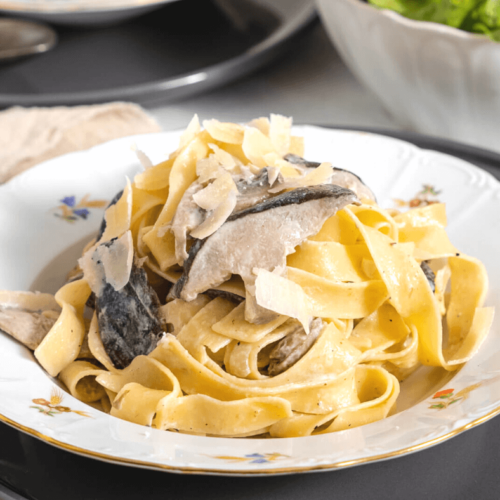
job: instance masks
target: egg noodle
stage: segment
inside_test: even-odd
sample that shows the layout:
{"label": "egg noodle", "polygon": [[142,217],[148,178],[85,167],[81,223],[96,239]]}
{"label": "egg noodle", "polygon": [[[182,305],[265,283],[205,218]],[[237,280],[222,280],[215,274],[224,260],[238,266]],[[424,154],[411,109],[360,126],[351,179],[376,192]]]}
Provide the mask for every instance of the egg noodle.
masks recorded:
{"label": "egg noodle", "polygon": [[[161,314],[172,333],[164,333],[151,353],[137,356],[124,368],[117,368],[102,343],[97,312],[87,318],[86,304],[94,289],[93,276],[85,270],[85,256],[80,262],[84,276],[63,286],[55,296],[61,314],[34,353],[48,374],[59,377],[73,396],[119,418],[158,429],[213,436],[234,437],[256,436],[293,437],[333,432],[371,423],[394,413],[400,388],[400,382],[422,364],[455,370],[476,354],[492,323],[493,308],[482,307],[489,284],[483,263],[457,250],[447,237],[445,206],[438,202],[404,212],[382,209],[373,200],[361,198],[361,204],[349,204],[327,219],[317,234],[308,237],[287,256],[286,267],[279,270],[254,269],[257,304],[275,313],[271,320],[258,325],[245,320],[246,301],[236,303],[230,295],[246,297],[245,284],[234,277],[217,288],[231,294],[213,297],[202,292],[191,302],[166,297],[170,286],[182,274],[182,243],[172,229],[172,222],[184,194],[193,183],[201,180],[203,189],[194,199],[213,216],[190,233],[202,239],[218,230],[236,206],[230,175],[239,174],[246,169],[256,176],[265,167],[280,175],[285,191],[324,183],[332,169],[327,163],[305,174],[284,158],[288,154],[304,156],[303,139],[291,135],[291,120],[271,114],[271,119],[260,118],[245,126],[209,120],[201,127],[196,116],[180,139],[179,147],[166,161],[146,168],[127,184],[119,200],[105,211],[106,228],[99,240],[87,244],[86,255],[114,239],[132,247],[135,262],[146,271],[149,284],[159,293]],[[276,345],[303,324],[303,339],[315,323],[321,330],[313,344],[284,370],[272,376],[267,368]],[[122,280],[123,269],[114,269],[111,261],[105,271],[108,282]],[[422,267],[424,260],[434,271],[434,291]],[[125,283],[130,273],[130,255],[126,263]],[[89,344],[85,354],[81,353],[82,344]]]}

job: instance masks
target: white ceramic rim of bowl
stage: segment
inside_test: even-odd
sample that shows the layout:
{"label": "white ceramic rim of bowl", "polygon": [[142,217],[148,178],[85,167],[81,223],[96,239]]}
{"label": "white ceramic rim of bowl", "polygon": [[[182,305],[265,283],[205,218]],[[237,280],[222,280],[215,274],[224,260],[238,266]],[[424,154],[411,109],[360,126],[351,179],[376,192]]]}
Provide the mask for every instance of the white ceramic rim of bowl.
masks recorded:
{"label": "white ceramic rim of bowl", "polygon": [[114,11],[133,9],[171,2],[176,0],[103,0],[98,2],[85,0],[54,1],[48,0],[43,0],[31,2],[27,1],[8,0],[4,1],[0,0],[0,10],[7,11],[11,11],[14,13],[40,13],[61,14],[85,12],[89,13],[91,12]]}
{"label": "white ceramic rim of bowl", "polygon": [[380,9],[373,5],[363,0],[345,0],[353,5],[357,5],[358,8],[377,10],[380,15],[384,15],[394,22],[398,22],[411,29],[429,31],[435,31],[465,39],[469,39],[477,43],[498,43],[485,36],[479,34],[466,31],[447,25],[429,21],[414,20],[406,17],[390,9]]}

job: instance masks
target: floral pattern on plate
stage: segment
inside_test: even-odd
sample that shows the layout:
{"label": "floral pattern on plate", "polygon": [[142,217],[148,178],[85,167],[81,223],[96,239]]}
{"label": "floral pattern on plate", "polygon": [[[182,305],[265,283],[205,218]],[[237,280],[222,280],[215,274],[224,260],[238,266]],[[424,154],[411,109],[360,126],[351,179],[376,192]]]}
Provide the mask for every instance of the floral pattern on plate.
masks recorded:
{"label": "floral pattern on plate", "polygon": [[393,200],[397,207],[401,207],[402,208],[406,207],[411,208],[423,207],[432,204],[441,202],[438,197],[442,192],[442,190],[437,190],[433,185],[429,184],[423,184],[422,190],[417,193],[410,201],[406,201],[401,199],[395,198]]}
{"label": "floral pattern on plate", "polygon": [[453,388],[449,389],[442,390],[436,393],[432,398],[434,400],[439,400],[439,402],[435,402],[430,404],[429,408],[432,409],[442,410],[447,408],[451,405],[458,402],[462,401],[468,398],[471,392],[482,385],[478,383],[465,388],[461,390],[455,394]]}
{"label": "floral pattern on plate", "polygon": [[90,194],[85,194],[78,203],[75,195],[67,196],[60,200],[61,204],[57,208],[58,211],[54,215],[72,224],[81,219],[86,220],[91,213],[89,209],[102,209],[106,207],[109,201],[104,200],[90,200]]}
{"label": "floral pattern on plate", "polygon": [[39,410],[37,411],[48,416],[53,416],[58,415],[64,413],[74,413],[84,417],[92,418],[88,413],[83,411],[73,410],[66,406],[61,405],[64,399],[64,393],[59,389],[54,388],[51,392],[50,401],[42,398],[36,398],[31,401],[37,406],[30,406],[30,408]]}

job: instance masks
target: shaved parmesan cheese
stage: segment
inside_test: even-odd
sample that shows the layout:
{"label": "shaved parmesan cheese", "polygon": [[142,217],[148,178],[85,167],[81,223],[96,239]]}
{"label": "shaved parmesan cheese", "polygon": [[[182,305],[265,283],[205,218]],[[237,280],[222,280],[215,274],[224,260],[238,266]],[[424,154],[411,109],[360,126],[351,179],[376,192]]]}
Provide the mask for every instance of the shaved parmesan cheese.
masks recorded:
{"label": "shaved parmesan cheese", "polygon": [[133,243],[131,231],[127,231],[123,236],[108,243],[101,244],[97,248],[88,250],[78,262],[84,274],[84,278],[94,293],[98,296],[104,284],[109,283],[117,291],[121,290],[129,281],[134,256]]}
{"label": "shaved parmesan cheese", "polygon": [[204,183],[216,178],[225,171],[215,156],[216,155],[211,155],[207,158],[201,159],[197,162],[196,167],[196,171],[199,183]]}
{"label": "shaved parmesan cheese", "polygon": [[271,193],[277,193],[286,189],[292,189],[330,183],[333,174],[333,170],[330,163],[323,163],[318,167],[312,170],[303,177],[297,178],[291,178],[280,184],[276,187],[268,191]]}
{"label": "shaved parmesan cheese", "polygon": [[227,170],[232,171],[237,167],[241,166],[242,164],[240,160],[226,151],[214,144],[209,144],[210,149],[213,151],[215,159]]}
{"label": "shaved parmesan cheese", "polygon": [[244,135],[244,127],[238,124],[232,123],[224,123],[214,119],[210,120],[204,120],[203,125],[208,132],[215,140],[231,144],[242,144]]}
{"label": "shaved parmesan cheese", "polygon": [[256,119],[255,119],[248,123],[248,126],[253,127],[257,129],[264,134],[264,135],[269,136],[270,127],[270,123],[268,118],[266,117],[261,117]]}
{"label": "shaved parmesan cheese", "polygon": [[301,171],[292,164],[281,157],[277,153],[273,152],[263,156],[265,163],[269,166],[274,167],[279,169],[284,178],[290,177],[301,177],[302,175]]}
{"label": "shaved parmesan cheese", "polygon": [[130,148],[133,150],[141,164],[145,171],[153,166],[153,164],[151,160],[142,150],[138,149],[136,144],[135,144]]}
{"label": "shaved parmesan cheese", "polygon": [[283,156],[287,154],[290,148],[292,119],[281,115],[271,114],[270,117],[270,122],[269,137],[274,147],[279,155]]}
{"label": "shaved parmesan cheese", "polygon": [[197,192],[192,196],[198,206],[206,210],[214,210],[217,206],[221,204],[221,200],[225,200],[231,191],[237,191],[237,188],[231,175],[227,172],[220,176],[212,183],[202,190]]}
{"label": "shaved parmesan cheese", "polygon": [[291,136],[290,140],[290,144],[288,153],[297,155],[301,157],[303,157],[305,153],[305,151],[304,138],[299,136]]}
{"label": "shaved parmesan cheese", "polygon": [[270,272],[264,269],[255,269],[254,272],[257,276],[255,283],[255,296],[258,305],[282,315],[297,319],[302,325],[307,334],[309,332],[309,328],[312,318],[309,312],[309,301],[308,297],[300,286],[293,282],[273,272]]}
{"label": "shaved parmesan cheese", "polygon": [[245,130],[242,148],[245,155],[253,164],[261,168],[263,168],[267,166],[266,162],[263,157],[270,153],[277,153],[270,139],[257,129],[252,127],[247,127]]}
{"label": "shaved parmesan cheese", "polygon": [[278,178],[280,174],[280,169],[276,167],[268,167],[267,172],[268,170],[268,180],[269,186],[272,186],[274,183]]}
{"label": "shaved parmesan cheese", "polygon": [[201,129],[199,119],[197,114],[195,114],[188,125],[186,129],[181,136],[179,144],[179,149],[186,146],[195,138],[197,134],[199,134]]}
{"label": "shaved parmesan cheese", "polygon": [[231,190],[226,197],[213,211],[204,222],[194,229],[190,234],[193,237],[199,239],[203,239],[209,236],[222,226],[234,209],[236,205],[237,197],[237,192]]}

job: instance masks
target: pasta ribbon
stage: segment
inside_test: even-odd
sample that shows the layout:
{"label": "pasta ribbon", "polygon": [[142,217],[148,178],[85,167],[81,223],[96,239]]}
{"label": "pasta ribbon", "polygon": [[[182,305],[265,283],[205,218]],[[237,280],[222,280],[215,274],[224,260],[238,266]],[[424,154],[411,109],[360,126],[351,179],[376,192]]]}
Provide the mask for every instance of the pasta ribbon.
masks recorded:
{"label": "pasta ribbon", "polygon": [[412,242],[426,259],[452,256],[456,254],[457,250],[451,243],[445,231],[446,223],[445,205],[435,203],[422,208],[411,210],[394,218],[399,228],[399,242]]}
{"label": "pasta ribbon", "polygon": [[293,320],[289,320],[259,340],[254,342],[246,342],[233,340],[227,347],[224,360],[225,369],[231,374],[241,378],[259,379],[268,378],[259,372],[259,366],[267,366],[269,363],[269,353],[264,353],[263,365],[259,359],[262,355],[265,348],[280,340],[290,332],[290,327],[295,328],[295,324]]}
{"label": "pasta ribbon", "polygon": [[69,390],[72,396],[83,402],[88,403],[94,402],[102,399],[106,394],[102,386],[96,382],[96,377],[104,371],[95,365],[86,361],[79,360],[71,363],[61,371],[59,378]]}
{"label": "pasta ribbon", "polygon": [[102,243],[121,236],[130,229],[132,218],[132,206],[133,190],[129,179],[127,178],[127,183],[122,195],[117,203],[107,208],[105,214],[106,228],[99,242],[97,243]]}
{"label": "pasta ribbon", "polygon": [[181,343],[194,358],[201,363],[206,364],[208,357],[205,347],[216,353],[221,349],[229,344],[231,339],[214,332],[211,326],[225,316],[234,308],[234,304],[221,298],[217,298],[210,302],[202,309],[185,325],[177,336],[177,340]]}
{"label": "pasta ribbon", "polygon": [[34,352],[35,356],[43,367],[50,375],[55,377],[67,366],[77,358],[86,332],[83,316],[83,310],[91,291],[86,281],[82,279],[67,284],[56,293],[55,300],[62,310],[60,316]]}
{"label": "pasta ribbon", "polygon": [[[449,357],[450,351],[443,352],[443,333],[441,321],[440,306],[433,293],[422,270],[416,261],[398,248],[388,237],[373,229],[363,225],[349,209],[345,209],[351,215],[367,244],[376,266],[388,289],[391,303],[410,328],[414,327],[418,333],[419,351],[419,359],[423,364],[441,366],[448,370],[456,369],[458,362]],[[470,332],[469,326],[473,318],[472,312],[482,305],[487,287],[486,273],[481,263],[473,259],[463,257],[457,261],[449,259],[450,267],[461,269],[465,266],[463,272],[455,272],[455,287],[452,286],[452,300],[459,305],[459,310],[466,309],[464,314],[468,319],[460,329],[462,345],[466,345],[468,354],[461,350],[460,363],[469,358],[475,353],[487,334],[490,314],[481,313],[477,324],[484,327],[480,332],[476,332],[464,343]],[[464,279],[470,284],[474,283],[471,295],[464,293]],[[457,334],[453,331],[450,340],[454,341]],[[452,270],[451,280],[453,284],[454,274]],[[468,330],[465,335],[463,329]],[[454,350],[459,350],[455,345]]]}
{"label": "pasta ribbon", "polygon": [[249,380],[238,378],[224,371],[215,363],[208,361],[206,366],[200,363],[171,335],[167,335],[149,356],[159,361],[170,369],[179,382],[184,392],[188,394],[203,394],[224,401],[236,400],[251,397],[278,396],[288,400],[295,411],[314,412],[324,412],[322,405],[328,406],[328,398],[325,393],[331,392],[331,386],[337,384],[345,372],[358,363],[361,353],[351,345],[342,332],[331,322],[323,331],[320,337],[308,352],[294,365],[280,375],[260,380]]}
{"label": "pasta ribbon", "polygon": [[176,396],[180,395],[181,391],[179,383],[177,379],[170,370],[153,358],[146,356],[137,356],[129,366],[118,373],[103,372],[99,374],[96,381],[108,390],[118,394],[127,384],[136,383],[151,389],[171,392]]}
{"label": "pasta ribbon", "polygon": [[230,436],[253,433],[251,431],[259,431],[292,414],[289,402],[279,397],[252,397],[237,401],[220,401],[207,396],[198,394],[169,400],[168,404],[162,404],[155,421],[157,427],[164,430],[172,429],[200,434],[210,434],[220,436]]}
{"label": "pasta ribbon", "polygon": [[272,437],[293,437],[308,436],[314,433],[327,433],[356,427],[376,421],[386,417],[393,407],[399,392],[399,384],[396,378],[380,367],[361,365],[355,369],[355,390],[357,397],[356,405],[349,401],[345,406],[325,415],[309,415],[296,413],[290,418],[281,420],[272,426],[269,431]]}
{"label": "pasta ribbon", "polygon": [[172,157],[167,160],[156,165],[136,175],[134,179],[135,185],[140,189],[150,191],[156,191],[166,189],[169,185],[169,179],[171,170],[174,163],[175,157]]}
{"label": "pasta ribbon", "polygon": [[309,300],[309,313],[315,317],[328,318],[357,319],[367,316],[377,309],[389,296],[386,286],[382,280],[373,280],[364,282],[352,283],[335,282],[295,268],[287,268],[288,279],[301,286]]}
{"label": "pasta ribbon", "polygon": [[110,412],[111,415],[137,424],[151,426],[157,411],[158,404],[165,398],[172,397],[172,393],[168,391],[152,389],[133,382],[124,385],[113,401]]}
{"label": "pasta ribbon", "polygon": [[144,235],[143,239],[155,257],[162,271],[177,263],[175,255],[175,243],[173,234],[167,230],[163,237],[158,235],[158,231],[171,222],[175,213],[177,207],[185,191],[196,179],[196,162],[206,156],[208,152],[208,147],[202,137],[207,132],[202,132],[196,136],[175,159],[170,172],[169,181],[169,191],[167,200],[152,230],[148,233]]}
{"label": "pasta ribbon", "polygon": [[245,303],[243,302],[224,317],[211,326],[215,333],[216,332],[229,338],[249,343],[257,342],[265,337],[288,319],[286,316],[279,316],[275,319],[265,324],[252,324],[247,322],[244,317],[245,307]]}
{"label": "pasta ribbon", "polygon": [[369,257],[368,251],[365,245],[358,244],[354,245],[345,245],[335,242],[319,242],[306,240],[294,253],[288,256],[287,261],[287,265],[316,275],[320,277],[334,281],[343,282],[352,282],[357,283],[369,280],[362,268],[362,260]]}

